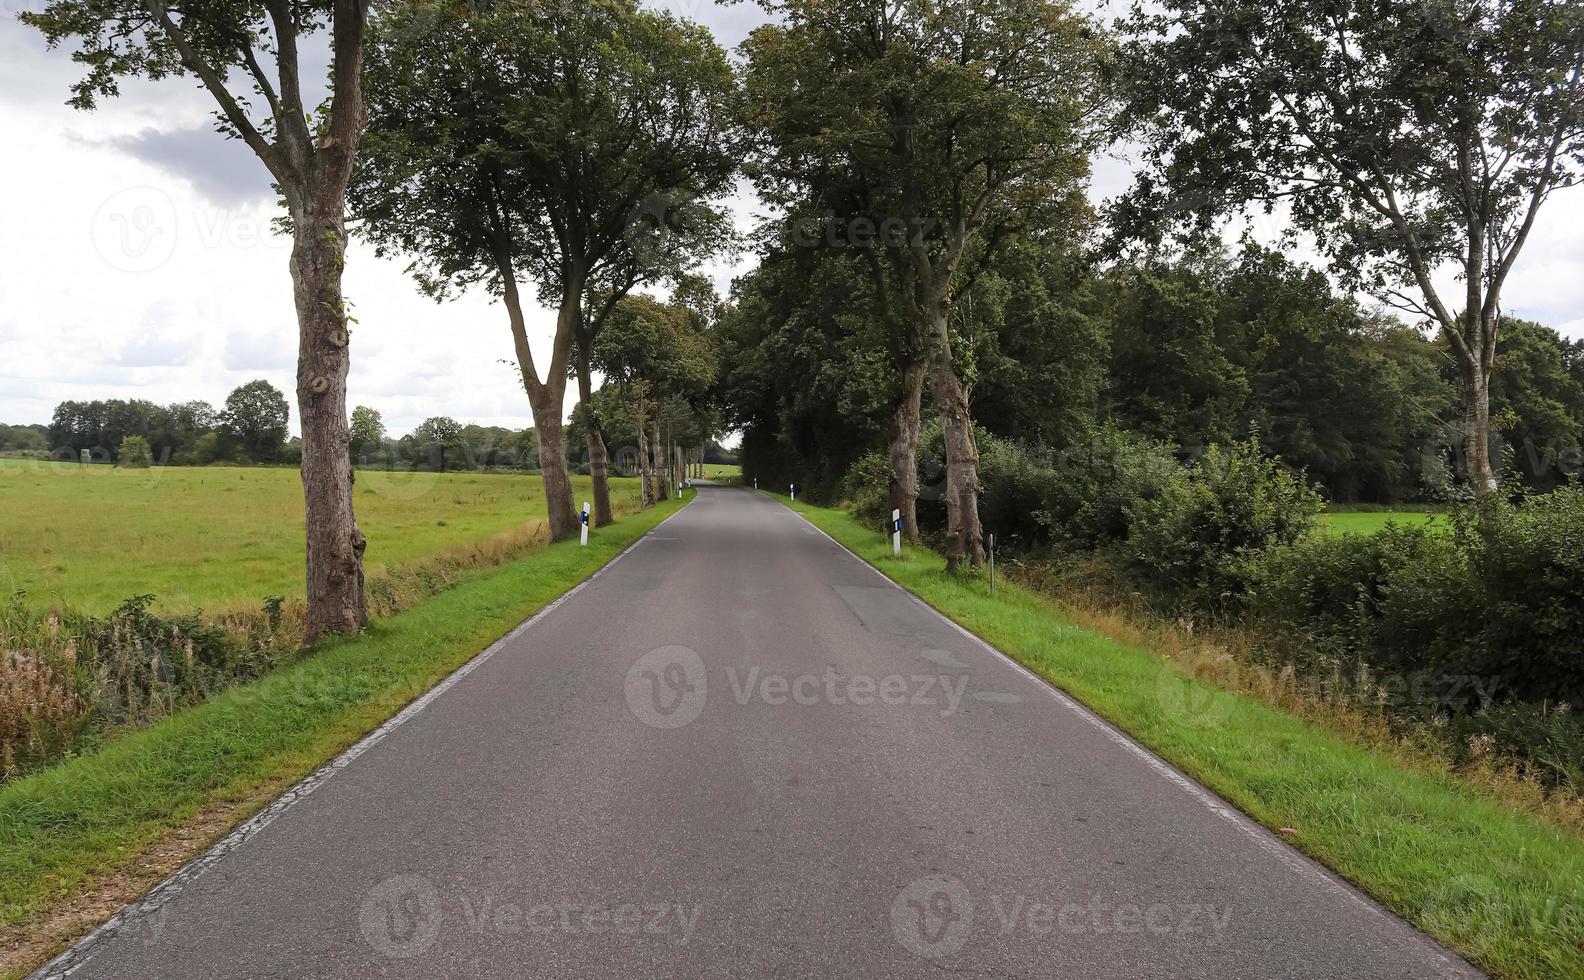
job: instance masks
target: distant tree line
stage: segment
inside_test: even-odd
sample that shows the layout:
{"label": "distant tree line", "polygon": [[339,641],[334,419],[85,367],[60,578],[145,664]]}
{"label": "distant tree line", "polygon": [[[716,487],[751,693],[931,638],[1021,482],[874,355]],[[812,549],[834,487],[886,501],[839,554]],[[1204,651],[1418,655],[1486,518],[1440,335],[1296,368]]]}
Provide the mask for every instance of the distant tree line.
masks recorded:
{"label": "distant tree line", "polygon": [[290,411],[284,395],[266,380],[254,380],[231,391],[220,409],[200,400],[161,405],[142,399],[69,400],[58,404],[48,425],[0,426],[0,452],[77,462],[118,463],[123,443],[129,436],[142,439],[151,462],[160,465],[207,465],[217,463],[292,463],[300,459],[300,448],[287,438]]}
{"label": "distant tree line", "polygon": [[[103,399],[60,402],[49,425],[0,425],[0,453],[63,461],[129,465],[299,465],[301,458],[300,442],[288,438],[289,408],[283,393],[262,379],[234,389],[220,409],[199,400],[163,405],[141,399]],[[620,304],[604,357],[624,357],[629,380],[644,378],[643,433],[634,423],[635,398],[614,380],[595,393],[595,424],[604,442],[615,449],[615,472],[624,476],[640,476],[639,450],[651,441],[687,447],[691,462],[736,462],[736,457],[717,443],[721,414],[709,401],[716,370],[712,352],[688,310],[637,296]],[[464,423],[445,416],[427,418],[406,435],[390,437],[378,410],[360,405],[351,412],[349,452],[358,467],[434,471],[466,471],[488,469],[539,470],[538,440],[534,429]],[[577,472],[590,472],[586,425],[568,429],[568,456]],[[636,326],[652,319],[671,323],[678,331],[655,336]],[[123,459],[130,447],[138,459]]]}

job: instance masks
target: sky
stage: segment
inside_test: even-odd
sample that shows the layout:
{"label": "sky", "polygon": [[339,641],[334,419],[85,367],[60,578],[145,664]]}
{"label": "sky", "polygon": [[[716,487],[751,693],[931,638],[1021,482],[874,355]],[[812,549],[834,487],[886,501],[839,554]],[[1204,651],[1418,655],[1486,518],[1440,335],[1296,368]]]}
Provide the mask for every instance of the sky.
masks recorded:
{"label": "sky", "polygon": [[[201,399],[220,405],[231,388],[265,377],[294,400],[296,329],[287,264],[290,242],[269,229],[278,209],[263,166],[244,145],[214,132],[211,99],[189,79],[125,82],[120,95],[89,114],[64,105],[78,70],[66,50],[46,51],[41,35],[15,21],[16,12],[39,8],[43,0],[0,0],[0,165],[0,183],[8,197],[0,211],[0,423],[47,423],[57,402],[70,399],[141,398],[161,403]],[[343,284],[355,317],[348,402],[376,407],[392,434],[403,434],[431,415],[522,429],[532,416],[517,377],[505,311],[482,291],[440,305],[418,293],[400,258],[377,258],[368,245],[353,243]],[[1505,292],[1509,312],[1554,326],[1572,338],[1584,337],[1584,188],[1560,194],[1548,205]],[[724,6],[709,0],[649,0],[653,5],[707,24],[726,48],[735,47],[765,15],[751,2]],[[1127,186],[1126,160],[1098,159],[1090,193],[1098,200]],[[529,319],[536,358],[548,357],[554,315],[540,308]],[[752,255],[708,267],[724,296],[734,275],[753,263]],[[746,184],[730,203],[745,229],[760,209]]]}

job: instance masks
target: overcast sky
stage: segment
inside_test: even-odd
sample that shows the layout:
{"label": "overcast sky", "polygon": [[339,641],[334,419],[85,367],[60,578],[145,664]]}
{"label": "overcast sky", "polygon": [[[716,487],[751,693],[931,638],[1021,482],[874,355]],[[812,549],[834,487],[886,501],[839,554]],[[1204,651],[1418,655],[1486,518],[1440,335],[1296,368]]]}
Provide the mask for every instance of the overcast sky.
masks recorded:
{"label": "overcast sky", "polygon": [[[186,79],[125,83],[122,96],[87,114],[63,105],[78,71],[65,50],[46,52],[40,35],[15,21],[17,11],[36,8],[42,0],[0,0],[0,183],[8,197],[0,211],[0,423],[48,422],[55,405],[65,399],[143,398],[162,403],[202,398],[218,405],[232,388],[256,377],[270,380],[293,400],[296,332],[287,267],[289,241],[268,232],[276,208],[264,168],[243,145],[214,133],[210,99]],[[344,285],[356,318],[348,403],[373,405],[396,435],[435,415],[514,427],[531,425],[527,399],[515,377],[505,313],[484,294],[438,305],[420,295],[397,260],[378,260],[367,247],[353,244]],[[1584,190],[1562,193],[1549,205],[1505,293],[1510,312],[1555,326],[1571,337],[1584,336]],[[763,15],[752,3],[722,7],[710,0],[654,0],[657,5],[710,25],[723,45],[734,47]],[[1113,160],[1096,166],[1095,195],[1113,193],[1126,182],[1126,168]],[[530,321],[536,354],[547,356],[553,318],[543,309]],[[735,202],[742,223],[751,221],[756,204],[746,194]],[[710,270],[724,294],[735,270],[723,264]]]}

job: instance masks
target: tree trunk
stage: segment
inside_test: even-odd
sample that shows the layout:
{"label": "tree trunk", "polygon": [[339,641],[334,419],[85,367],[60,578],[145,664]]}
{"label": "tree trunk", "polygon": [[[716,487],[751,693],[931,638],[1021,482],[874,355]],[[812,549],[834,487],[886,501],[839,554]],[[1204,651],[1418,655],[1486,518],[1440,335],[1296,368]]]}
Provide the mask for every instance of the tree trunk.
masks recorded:
{"label": "tree trunk", "polygon": [[889,437],[891,465],[890,496],[893,510],[900,510],[903,535],[909,542],[919,541],[916,507],[917,495],[917,449],[921,420],[920,413],[925,366],[921,361],[908,365],[903,374],[903,395],[894,412]]}
{"label": "tree trunk", "polygon": [[605,526],[614,522],[608,478],[608,456],[598,422],[593,411],[590,354],[592,338],[579,337],[576,365],[581,412],[585,426],[593,490],[593,522],[595,526]]}
{"label": "tree trunk", "polygon": [[313,189],[311,205],[293,209],[294,242],[290,262],[299,331],[297,395],[302,434],[301,477],[305,503],[307,613],[304,640],[310,643],[327,633],[353,633],[367,622],[362,559],[366,544],[355,519],[346,390],[349,365],[349,334],[341,287],[345,240],[344,184]]}
{"label": "tree trunk", "polygon": [[1466,474],[1477,494],[1482,496],[1497,490],[1498,483],[1490,456],[1490,422],[1489,373],[1475,363],[1464,363],[1462,370],[1465,407],[1464,453]]}
{"label": "tree trunk", "polygon": [[547,516],[552,540],[558,540],[578,533],[581,526],[577,516],[567,463],[562,418],[564,389],[552,383],[530,394],[530,403],[534,419],[539,458],[546,498]]}
{"label": "tree trunk", "polygon": [[572,536],[581,527],[574,504],[566,456],[563,426],[564,398],[571,348],[581,310],[581,277],[574,275],[564,286],[552,354],[545,382],[539,380],[527,333],[515,271],[508,247],[502,243],[497,254],[503,302],[507,310],[522,382],[532,410],[541,471],[546,495],[547,518],[552,541]]}
{"label": "tree trunk", "polygon": [[652,423],[650,446],[651,455],[651,465],[655,480],[656,501],[660,502],[669,499],[670,495],[664,475],[666,468],[664,464],[664,446],[662,441],[659,420],[655,419]]}
{"label": "tree trunk", "polygon": [[978,480],[978,455],[973,436],[970,411],[965,391],[952,366],[946,307],[942,304],[929,314],[929,365],[933,395],[942,420],[947,472],[947,569],[954,572],[964,558],[977,568],[985,558],[977,506]]}
{"label": "tree trunk", "polygon": [[649,465],[649,448],[646,430],[646,422],[641,402],[635,402],[631,413],[635,422],[638,444],[638,464],[641,489],[641,505],[646,508],[655,503]]}

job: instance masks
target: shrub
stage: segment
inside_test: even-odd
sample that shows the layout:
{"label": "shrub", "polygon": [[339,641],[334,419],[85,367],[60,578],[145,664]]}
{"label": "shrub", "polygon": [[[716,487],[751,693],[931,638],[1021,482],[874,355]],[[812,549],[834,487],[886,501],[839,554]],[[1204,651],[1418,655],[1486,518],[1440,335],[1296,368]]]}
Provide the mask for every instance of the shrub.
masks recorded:
{"label": "shrub", "polygon": [[152,453],[146,438],[140,435],[127,435],[121,442],[116,455],[116,465],[125,468],[149,468],[152,463]]}
{"label": "shrub", "polygon": [[1259,617],[1320,650],[1364,659],[1379,670],[1430,670],[1481,677],[1484,690],[1499,689],[1520,700],[1579,703],[1584,697],[1584,657],[1578,638],[1584,634],[1584,488],[1569,486],[1516,506],[1499,501],[1463,505],[1451,514],[1452,533],[1393,526],[1377,534],[1308,539],[1267,556],[1260,564]]}
{"label": "shrub", "polygon": [[1194,465],[1166,483],[1156,497],[1136,500],[1127,507],[1131,528],[1122,552],[1130,570],[1168,602],[1217,614],[1238,607],[1250,582],[1253,562],[1267,549],[1295,542],[1314,529],[1322,505],[1318,493],[1301,478],[1261,453],[1256,443],[1247,442],[1224,449],[1213,445]]}
{"label": "shrub", "polygon": [[1296,640],[1294,648],[1307,667],[1321,658],[1363,659],[1378,669],[1410,671],[1430,668],[1437,659],[1432,652],[1441,646],[1440,626],[1452,608],[1467,606],[1467,557],[1451,536],[1420,526],[1391,524],[1377,533],[1334,536],[1315,534],[1266,552],[1252,564],[1251,612],[1259,622]]}
{"label": "shrub", "polygon": [[1107,427],[1098,429],[1084,441],[1056,454],[1052,477],[1034,516],[1053,541],[1084,549],[1094,549],[1125,539],[1129,533],[1131,509],[1139,502],[1158,498],[1166,486],[1180,477],[1182,469],[1167,445],[1145,440],[1118,429]]}
{"label": "shrub", "polygon": [[1470,566],[1478,577],[1478,615],[1470,630],[1480,639],[1477,645],[1468,646],[1467,669],[1477,673],[1500,674],[1525,700],[1563,700],[1576,705],[1584,698],[1584,497],[1584,487],[1575,484],[1530,499],[1518,507],[1498,502],[1468,513],[1459,523],[1458,536],[1470,554]]}
{"label": "shrub", "polygon": [[891,467],[889,453],[876,450],[866,453],[854,462],[839,484],[838,494],[858,520],[869,526],[880,529],[888,525],[891,510],[890,491]]}
{"label": "shrub", "polygon": [[1048,496],[1058,484],[1058,476],[1047,461],[1019,444],[999,439],[987,433],[976,432],[976,441],[980,454],[979,474],[982,488],[979,505],[979,515],[985,535],[995,534],[997,546],[1015,552],[1027,552],[1051,544],[1050,531],[1037,517],[1046,504]]}
{"label": "shrub", "polygon": [[[1025,552],[1050,544],[1050,532],[1036,517],[1045,504],[1045,498],[1059,478],[1048,462],[1018,443],[999,438],[988,431],[975,426],[974,437],[979,456],[979,516],[984,534],[996,534],[997,546]],[[937,418],[922,425],[920,437],[918,518],[922,532],[943,535],[947,526],[945,445],[942,427]],[[882,460],[888,468],[889,456]]]}

